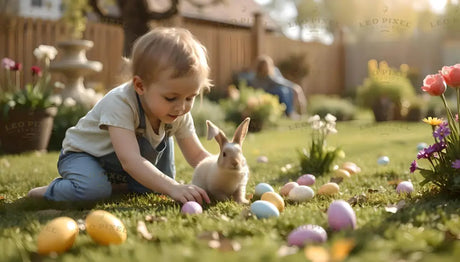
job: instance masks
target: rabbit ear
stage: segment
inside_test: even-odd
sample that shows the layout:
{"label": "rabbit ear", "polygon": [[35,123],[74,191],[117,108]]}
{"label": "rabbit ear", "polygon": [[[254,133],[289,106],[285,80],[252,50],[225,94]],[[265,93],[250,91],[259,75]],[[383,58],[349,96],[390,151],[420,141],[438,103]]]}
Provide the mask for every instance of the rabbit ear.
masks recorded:
{"label": "rabbit ear", "polygon": [[243,142],[243,141],[247,134],[249,125],[250,119],[248,116],[238,127],[236,130],[234,135],[233,140],[234,143],[238,143],[241,147]]}
{"label": "rabbit ear", "polygon": [[221,129],[220,129],[214,124],[210,121],[208,120],[206,121],[207,127],[207,139],[210,140],[213,138],[215,138],[221,148],[222,148],[224,144],[228,142],[228,140],[227,138]]}

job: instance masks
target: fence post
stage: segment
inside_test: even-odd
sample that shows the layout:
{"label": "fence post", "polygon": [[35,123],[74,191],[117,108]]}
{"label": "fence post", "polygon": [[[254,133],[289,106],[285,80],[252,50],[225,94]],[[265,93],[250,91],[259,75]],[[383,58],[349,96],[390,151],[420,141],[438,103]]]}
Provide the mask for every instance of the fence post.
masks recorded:
{"label": "fence post", "polygon": [[253,14],[254,16],[254,20],[252,28],[252,52],[253,56],[251,60],[252,61],[253,61],[258,57],[263,54],[264,47],[263,44],[263,40],[265,32],[265,30],[263,22],[263,17],[262,13],[257,12]]}

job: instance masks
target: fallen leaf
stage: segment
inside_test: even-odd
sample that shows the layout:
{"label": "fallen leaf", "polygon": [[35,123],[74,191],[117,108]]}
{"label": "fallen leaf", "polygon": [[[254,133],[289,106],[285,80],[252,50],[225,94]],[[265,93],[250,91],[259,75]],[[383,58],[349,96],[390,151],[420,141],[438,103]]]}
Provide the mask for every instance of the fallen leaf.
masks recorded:
{"label": "fallen leaf", "polygon": [[240,214],[241,217],[245,219],[248,219],[254,217],[253,213],[251,212],[249,208],[246,208],[242,210]]}
{"label": "fallen leaf", "polygon": [[153,239],[153,235],[149,232],[145,225],[144,221],[138,221],[137,228],[137,232],[140,233],[143,238],[147,240],[151,240]]}
{"label": "fallen leaf", "polygon": [[397,185],[401,182],[403,181],[400,179],[394,179],[396,180],[392,180],[388,181],[388,184],[391,185]]}
{"label": "fallen leaf", "polygon": [[331,248],[332,261],[336,261],[337,262],[342,261],[348,257],[348,255],[355,245],[355,241],[352,239],[341,239],[334,242]]}
{"label": "fallen leaf", "polygon": [[227,222],[230,221],[230,218],[223,214],[220,216],[220,219]]}
{"label": "fallen leaf", "polygon": [[218,240],[220,239],[222,235],[219,232],[215,231],[207,231],[209,232],[204,232],[199,234],[197,237],[198,239],[203,240],[210,240],[208,241],[214,240]]}
{"label": "fallen leaf", "polygon": [[232,251],[237,252],[241,250],[241,245],[236,241],[228,239],[222,239],[220,242],[219,252],[220,251],[225,252]]}
{"label": "fallen leaf", "polygon": [[385,207],[385,210],[390,213],[396,213],[406,205],[404,204],[406,204],[404,200],[399,201],[396,205],[389,205]]}
{"label": "fallen leaf", "polygon": [[335,182],[333,183],[339,184],[343,181],[343,177],[332,177],[330,180],[330,182]]}
{"label": "fallen leaf", "polygon": [[299,248],[296,246],[289,246],[283,245],[278,249],[277,253],[278,257],[283,257],[295,254],[298,252]]}
{"label": "fallen leaf", "polygon": [[328,262],[330,261],[330,257],[329,253],[324,247],[312,245],[308,245],[304,250],[305,255],[307,259],[311,260],[313,262]]}
{"label": "fallen leaf", "polygon": [[347,200],[348,203],[353,206],[357,204],[359,204],[363,203],[367,201],[367,197],[363,192],[362,194],[354,196]]}
{"label": "fallen leaf", "polygon": [[163,216],[159,217],[158,217],[151,215],[146,215],[145,217],[145,221],[148,222],[167,222],[167,218]]}
{"label": "fallen leaf", "polygon": [[85,231],[86,229],[86,224],[85,220],[81,219],[78,219],[77,221],[77,225],[80,231]]}
{"label": "fallen leaf", "polygon": [[460,240],[460,235],[457,235],[453,233],[449,230],[445,231],[445,240],[447,241],[451,241]]}

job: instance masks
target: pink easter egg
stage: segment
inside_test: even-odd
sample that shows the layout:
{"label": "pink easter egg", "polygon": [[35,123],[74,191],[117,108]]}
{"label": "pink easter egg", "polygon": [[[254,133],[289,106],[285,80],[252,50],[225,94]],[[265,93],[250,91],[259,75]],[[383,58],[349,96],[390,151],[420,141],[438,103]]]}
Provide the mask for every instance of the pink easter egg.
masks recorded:
{"label": "pink easter egg", "polygon": [[321,226],[308,224],[309,225],[304,225],[297,228],[292,231],[288,236],[288,245],[302,247],[306,244],[311,243],[321,243],[326,242],[327,238],[327,234],[325,230]]}
{"label": "pink easter egg", "polygon": [[337,231],[350,228],[355,229],[356,227],[356,216],[354,211],[347,201],[341,200],[334,200],[330,205],[327,212],[329,225],[332,229]]}
{"label": "pink easter egg", "polygon": [[296,182],[289,182],[287,183],[280,189],[279,194],[283,196],[288,196],[290,191],[291,191],[291,189],[297,186],[299,186],[300,185]]}
{"label": "pink easter egg", "polygon": [[194,201],[188,201],[182,206],[181,211],[184,214],[200,214],[203,212],[202,208],[200,204]]}
{"label": "pink easter egg", "polygon": [[297,183],[300,185],[310,186],[314,184],[316,180],[315,176],[311,174],[304,174],[297,179]]}
{"label": "pink easter egg", "polygon": [[404,194],[404,193],[408,194],[412,193],[414,189],[413,184],[409,181],[401,181],[396,188],[396,192],[399,194]]}

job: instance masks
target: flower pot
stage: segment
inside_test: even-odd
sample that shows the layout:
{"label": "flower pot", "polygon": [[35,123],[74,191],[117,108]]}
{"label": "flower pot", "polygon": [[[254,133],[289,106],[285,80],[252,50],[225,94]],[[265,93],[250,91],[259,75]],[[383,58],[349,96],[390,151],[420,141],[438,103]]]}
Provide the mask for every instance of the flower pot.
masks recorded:
{"label": "flower pot", "polygon": [[52,130],[54,118],[57,112],[57,107],[50,107],[52,108],[38,109],[33,111],[22,109],[14,109],[9,112],[7,117],[0,117],[0,138],[1,148],[4,153],[19,153],[36,150],[41,151],[46,150]]}
{"label": "flower pot", "polygon": [[372,106],[373,114],[374,112],[375,121],[380,122],[393,120],[395,110],[395,106],[393,102],[388,98],[384,97],[381,97],[374,102]]}

